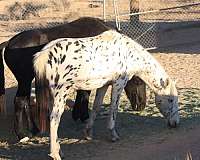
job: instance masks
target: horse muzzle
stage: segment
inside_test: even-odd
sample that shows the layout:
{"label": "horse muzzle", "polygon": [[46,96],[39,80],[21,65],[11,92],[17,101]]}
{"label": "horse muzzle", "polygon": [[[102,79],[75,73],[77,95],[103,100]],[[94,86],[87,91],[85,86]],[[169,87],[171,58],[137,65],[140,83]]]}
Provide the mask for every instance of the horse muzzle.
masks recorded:
{"label": "horse muzzle", "polygon": [[167,123],[170,128],[174,128],[178,127],[179,123],[180,119],[179,121],[179,115],[178,117],[171,119],[169,119]]}

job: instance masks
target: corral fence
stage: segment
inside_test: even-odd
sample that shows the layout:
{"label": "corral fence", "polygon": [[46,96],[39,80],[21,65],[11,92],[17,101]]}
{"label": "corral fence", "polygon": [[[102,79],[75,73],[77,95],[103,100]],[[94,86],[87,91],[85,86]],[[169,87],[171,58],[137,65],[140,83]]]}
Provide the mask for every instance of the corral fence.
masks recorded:
{"label": "corral fence", "polygon": [[101,18],[110,24],[115,25],[124,33],[128,35],[140,43],[147,48],[151,48],[164,47],[173,45],[197,42],[200,40],[200,36],[197,36],[197,33],[200,33],[200,0],[126,0],[54,0],[4,0],[0,0],[0,41],[8,39],[17,33],[28,29],[42,27],[49,27],[68,22],[82,16],[89,16]]}

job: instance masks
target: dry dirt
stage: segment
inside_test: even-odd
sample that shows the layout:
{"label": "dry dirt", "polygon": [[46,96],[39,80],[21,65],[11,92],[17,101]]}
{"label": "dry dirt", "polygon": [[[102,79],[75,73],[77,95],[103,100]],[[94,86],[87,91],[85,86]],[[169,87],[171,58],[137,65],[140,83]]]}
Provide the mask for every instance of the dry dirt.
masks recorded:
{"label": "dry dirt", "polygon": [[[189,45],[184,45],[171,47],[166,49],[161,52],[152,53],[155,58],[162,64],[168,73],[173,79],[177,79],[177,86],[179,94],[179,98],[181,119],[181,123],[179,127],[175,129],[169,129],[166,125],[165,121],[158,111],[155,107],[153,95],[149,89],[148,92],[148,103],[146,109],[141,112],[134,112],[130,110],[130,104],[127,100],[125,95],[122,96],[117,121],[117,126],[121,139],[115,143],[110,142],[109,138],[109,134],[106,128],[106,116],[100,115],[97,118],[94,130],[94,139],[91,141],[86,141],[82,139],[82,130],[84,125],[79,122],[75,123],[71,118],[71,112],[67,111],[64,113],[59,130],[59,135],[61,143],[61,148],[65,155],[65,159],[72,160],[157,160],[183,160],[191,155],[193,160],[200,160],[200,77],[200,44],[191,44]],[[29,142],[23,144],[18,143],[13,132],[13,119],[12,115],[13,107],[13,96],[16,90],[16,83],[8,69],[6,69],[6,85],[7,107],[10,114],[7,118],[3,116],[0,117],[0,160],[44,160],[48,159],[49,147],[49,143],[48,134],[31,139]],[[3,22],[0,29],[3,34],[0,37],[0,42],[7,40],[9,36],[16,34],[6,29],[18,25],[17,22],[14,26],[11,22],[8,28]],[[0,11],[4,12],[2,2],[10,4],[11,1],[0,0]],[[104,102],[108,103],[109,96],[107,95]],[[94,91],[91,100],[94,98]],[[106,106],[102,111],[107,110]],[[79,7],[76,11],[78,15]]]}

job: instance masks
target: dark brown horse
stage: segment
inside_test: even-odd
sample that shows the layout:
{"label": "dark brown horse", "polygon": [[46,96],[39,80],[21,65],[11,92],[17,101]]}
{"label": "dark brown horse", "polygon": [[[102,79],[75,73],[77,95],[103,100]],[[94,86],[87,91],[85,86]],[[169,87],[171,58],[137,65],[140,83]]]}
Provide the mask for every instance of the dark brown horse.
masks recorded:
{"label": "dark brown horse", "polygon": [[[8,66],[14,75],[18,83],[18,87],[14,102],[15,106],[15,121],[14,125],[15,131],[17,135],[20,139],[24,137],[23,130],[24,127],[23,124],[22,118],[24,115],[28,122],[28,128],[29,132],[33,135],[37,134],[39,131],[33,119],[32,115],[32,111],[30,105],[30,99],[31,83],[35,76],[32,63],[33,57],[36,52],[40,51],[43,46],[47,43],[57,38],[72,37],[72,38],[94,36],[99,34],[105,31],[110,29],[101,19],[85,17],[68,23],[51,28],[37,29],[30,30],[19,33],[8,41],[0,44],[1,51],[5,46],[4,57],[5,61]],[[145,84],[138,77],[133,77],[131,81],[127,85],[125,89],[127,95],[132,105],[133,109],[140,110],[144,108],[146,103],[146,99]],[[72,116],[74,120],[80,119],[82,122],[88,118],[88,102],[90,91],[79,90],[76,97],[75,106],[73,107]],[[4,69],[2,55],[0,55],[0,96],[3,96],[5,92],[4,81]],[[40,117],[41,121],[40,122],[41,130],[44,131],[46,127],[46,121],[47,117]],[[44,102],[40,102],[39,97],[37,98],[38,105],[48,105]],[[36,84],[36,92],[42,84]],[[4,110],[1,107],[0,111]]]}

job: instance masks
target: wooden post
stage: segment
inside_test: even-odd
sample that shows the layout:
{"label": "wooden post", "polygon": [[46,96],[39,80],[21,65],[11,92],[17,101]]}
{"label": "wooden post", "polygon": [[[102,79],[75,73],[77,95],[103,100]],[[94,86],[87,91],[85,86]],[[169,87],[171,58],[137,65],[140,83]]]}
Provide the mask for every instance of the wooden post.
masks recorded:
{"label": "wooden post", "polygon": [[106,21],[106,0],[103,0],[103,20]]}
{"label": "wooden post", "polygon": [[[138,13],[139,11],[139,0],[130,0],[130,13]],[[132,24],[139,23],[139,15],[131,15],[130,18],[130,23]]]}

